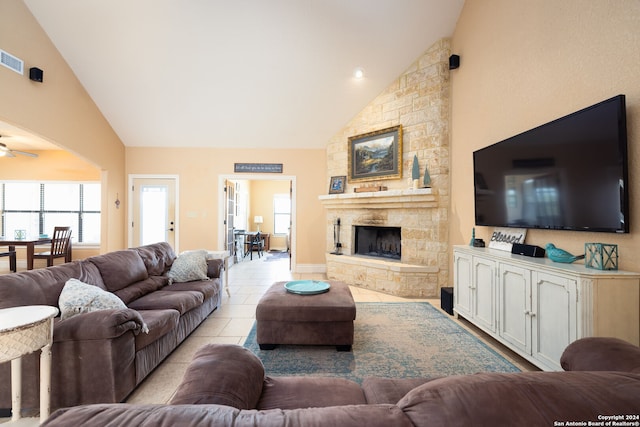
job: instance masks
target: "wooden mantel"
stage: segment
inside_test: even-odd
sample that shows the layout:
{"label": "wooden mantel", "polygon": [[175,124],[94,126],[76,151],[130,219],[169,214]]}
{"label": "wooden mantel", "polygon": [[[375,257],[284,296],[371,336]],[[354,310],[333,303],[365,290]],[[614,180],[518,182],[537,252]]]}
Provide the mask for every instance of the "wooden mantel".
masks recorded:
{"label": "wooden mantel", "polygon": [[371,209],[406,209],[437,208],[437,198],[430,187],[422,189],[392,190],[373,192],[347,193],[326,195],[319,196],[320,201],[326,209],[364,208]]}

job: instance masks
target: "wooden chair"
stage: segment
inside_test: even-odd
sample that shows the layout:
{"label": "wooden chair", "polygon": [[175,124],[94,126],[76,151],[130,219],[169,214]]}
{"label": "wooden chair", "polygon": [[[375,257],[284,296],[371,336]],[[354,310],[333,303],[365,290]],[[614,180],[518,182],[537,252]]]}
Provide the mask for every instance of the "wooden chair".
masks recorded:
{"label": "wooden chair", "polygon": [[33,255],[34,260],[37,259],[47,259],[47,267],[53,266],[55,258],[65,258],[65,263],[68,259],[68,253],[70,249],[71,233],[71,227],[55,227],[52,239],[50,251],[42,252]]}
{"label": "wooden chair", "polygon": [[9,261],[10,271],[12,272],[16,272],[17,270],[17,260],[16,251],[14,250],[10,250],[6,251],[0,252],[0,257],[9,257]]}

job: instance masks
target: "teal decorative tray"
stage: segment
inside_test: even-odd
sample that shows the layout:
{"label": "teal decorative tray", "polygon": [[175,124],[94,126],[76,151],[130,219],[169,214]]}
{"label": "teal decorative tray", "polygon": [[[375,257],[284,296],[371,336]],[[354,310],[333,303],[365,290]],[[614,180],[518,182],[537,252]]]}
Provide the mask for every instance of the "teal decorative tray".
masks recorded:
{"label": "teal decorative tray", "polygon": [[284,287],[288,292],[303,295],[311,295],[323,293],[328,292],[330,288],[330,284],[322,281],[308,280],[299,280],[297,281],[292,281],[285,283]]}

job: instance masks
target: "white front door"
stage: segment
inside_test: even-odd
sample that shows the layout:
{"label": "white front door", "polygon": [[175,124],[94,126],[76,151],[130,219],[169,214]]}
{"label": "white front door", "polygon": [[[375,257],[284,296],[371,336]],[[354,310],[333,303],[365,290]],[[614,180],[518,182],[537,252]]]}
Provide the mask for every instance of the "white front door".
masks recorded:
{"label": "white front door", "polygon": [[153,243],[167,241],[177,252],[176,243],[177,224],[176,199],[176,178],[132,177],[130,190],[131,194],[130,246],[135,247]]}

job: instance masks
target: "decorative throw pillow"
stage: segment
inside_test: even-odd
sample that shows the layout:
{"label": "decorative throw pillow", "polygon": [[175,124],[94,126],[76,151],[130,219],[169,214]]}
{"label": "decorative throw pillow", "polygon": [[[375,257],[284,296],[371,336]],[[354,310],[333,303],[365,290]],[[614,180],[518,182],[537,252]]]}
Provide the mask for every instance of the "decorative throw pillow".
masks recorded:
{"label": "decorative throw pillow", "polygon": [[79,314],[109,309],[127,309],[125,303],[115,295],[96,286],[88,284],[76,279],[72,278],[65,283],[59,298],[59,306],[61,313],[61,321]]}
{"label": "decorative throw pillow", "polygon": [[207,271],[207,263],[206,259],[207,255],[207,250],[197,250],[182,253],[175,259],[167,275],[170,280],[170,284],[174,282],[186,282],[198,280],[208,280]]}

